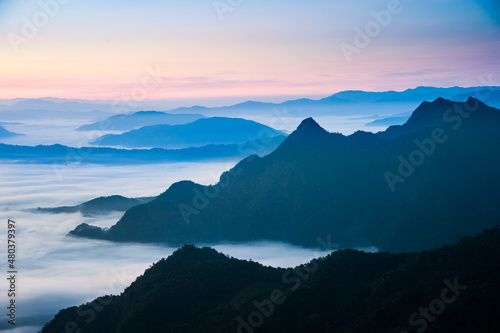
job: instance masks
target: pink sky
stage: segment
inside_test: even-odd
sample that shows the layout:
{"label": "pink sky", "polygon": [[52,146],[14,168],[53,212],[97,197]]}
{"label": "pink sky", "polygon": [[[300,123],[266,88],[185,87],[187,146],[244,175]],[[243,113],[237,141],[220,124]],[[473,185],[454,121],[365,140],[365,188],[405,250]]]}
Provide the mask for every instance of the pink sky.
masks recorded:
{"label": "pink sky", "polygon": [[[270,4],[247,1],[227,12],[217,13],[210,1],[193,0],[189,5],[180,1],[151,3],[145,6],[136,1],[109,2],[103,4],[94,0],[68,3],[52,9],[35,36],[25,38],[26,21],[38,24],[46,11],[38,3],[22,4],[12,0],[0,2],[0,30],[4,37],[0,45],[0,99],[23,97],[35,98],[49,96],[65,98],[98,99],[113,99],[133,95],[147,99],[185,99],[266,96],[325,96],[339,91],[351,89],[376,91],[401,90],[418,86],[475,86],[483,84],[480,78],[492,76],[494,85],[500,85],[500,31],[498,19],[490,14],[496,3],[487,1],[401,1],[399,6],[371,37],[368,45],[356,45],[356,28],[363,30],[376,22],[373,13],[387,13],[390,1],[317,1],[314,6],[306,1],[277,1]],[[342,43],[357,47],[347,60],[341,48]],[[151,71],[161,72],[153,79]]]}

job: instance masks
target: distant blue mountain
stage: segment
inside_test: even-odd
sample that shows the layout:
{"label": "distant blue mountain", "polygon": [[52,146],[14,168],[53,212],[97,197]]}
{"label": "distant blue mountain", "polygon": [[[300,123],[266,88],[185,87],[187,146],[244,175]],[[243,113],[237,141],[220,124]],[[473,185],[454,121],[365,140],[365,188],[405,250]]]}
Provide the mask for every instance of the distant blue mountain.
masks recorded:
{"label": "distant blue mountain", "polygon": [[107,118],[110,114],[106,112],[98,110],[77,112],[78,111],[54,111],[43,109],[28,109],[22,110],[0,111],[0,121],[17,122],[28,122],[36,120],[45,120],[49,119],[54,120],[58,119],[79,120],[86,122]]}
{"label": "distant blue mountain", "polygon": [[8,138],[19,135],[19,134],[11,132],[7,130],[3,127],[0,126],[0,139],[4,138]]}
{"label": "distant blue mountain", "polygon": [[375,103],[398,102],[419,102],[433,100],[439,97],[450,98],[458,94],[467,92],[476,89],[474,88],[452,87],[448,88],[426,87],[421,86],[413,89],[408,89],[401,92],[394,91],[378,92],[354,91],[345,91],[337,93],[332,96],[346,101],[360,103]]}
{"label": "distant blue mountain", "polygon": [[87,102],[88,103],[82,102],[66,101],[62,100],[58,102],[49,101],[41,99],[28,99],[26,100],[22,100],[18,102],[11,105],[5,106],[0,106],[0,111],[11,111],[34,110],[40,110],[40,109],[52,111],[60,111],[62,112],[66,111],[79,112],[89,112],[99,110],[99,111],[112,112],[112,104],[102,104]]}
{"label": "distant blue mountain", "polygon": [[[356,91],[342,91],[318,100],[305,98],[286,101],[282,103],[269,103],[254,101],[249,101],[233,105],[220,107],[212,107],[196,106],[171,109],[168,113],[177,114],[181,113],[185,114],[200,113],[206,116],[221,116],[244,117],[249,114],[254,115],[275,115],[279,117],[284,114],[304,117],[317,116],[325,114],[338,115],[367,115],[379,113],[394,115],[401,112],[403,103],[405,109],[411,110],[418,106],[422,101],[432,101],[440,97],[448,99],[465,101],[470,95],[492,106],[500,107],[500,99],[498,95],[500,91],[500,87],[452,87],[448,88],[428,87],[418,87],[399,92],[395,91],[378,92]],[[132,108],[118,106],[111,101],[92,101],[46,98],[42,99],[19,99],[13,104],[14,100],[5,100],[11,105],[0,105],[0,120],[7,120],[4,116],[4,111],[22,111],[31,110],[64,111],[76,113],[97,112],[95,119],[103,119],[111,113],[115,114],[118,109],[125,109],[129,112],[143,110],[158,110],[157,107],[146,108],[142,106],[139,110],[136,106]],[[19,119],[10,114],[9,119]],[[482,94],[485,90],[489,94]]]}
{"label": "distant blue mountain", "polygon": [[211,144],[242,144],[246,142],[261,139],[274,137],[283,135],[283,133],[262,124],[253,121],[237,118],[212,117],[214,118],[199,119],[191,123],[180,125],[161,125],[147,126],[118,135],[106,135],[92,142],[94,145],[109,146],[117,146],[138,148],[141,147],[176,148],[199,147]]}
{"label": "distant blue mountain", "polygon": [[471,89],[464,93],[458,94],[453,97],[452,100],[461,101],[466,101],[469,96],[477,96],[478,99],[496,108],[500,108],[500,89],[493,87],[486,88],[476,89]]}
{"label": "distant blue mountain", "polygon": [[128,198],[118,195],[114,195],[112,196],[96,198],[75,206],[67,206],[51,208],[40,208],[29,210],[36,213],[50,213],[54,214],[67,213],[75,213],[79,212],[86,216],[92,216],[106,214],[115,211],[125,211],[134,206],[152,201],[155,197]]}
{"label": "distant blue mountain", "polygon": [[124,149],[90,147],[76,148],[60,145],[52,145],[24,146],[0,144],[0,161],[23,163],[52,164],[86,163],[109,164],[117,165],[122,164],[138,164],[192,161],[230,159],[239,159],[254,154],[265,155],[271,152],[283,142],[286,136],[282,135],[271,138],[258,139],[240,144],[220,145],[208,145],[196,148],[174,149],[134,149],[130,150]]}
{"label": "distant blue mountain", "polygon": [[365,126],[378,126],[383,127],[403,124],[410,118],[411,114],[411,112],[406,113],[398,115],[391,117],[383,118],[374,120],[366,124]]}
{"label": "distant blue mountain", "polygon": [[101,121],[86,125],[77,128],[78,131],[101,130],[130,130],[153,125],[165,124],[170,125],[178,125],[193,122],[199,119],[205,118],[205,116],[198,114],[172,114],[156,111],[141,111],[130,115],[116,115]]}
{"label": "distant blue mountain", "polygon": [[[334,115],[367,115],[382,112],[386,114],[393,114],[400,113],[402,108],[413,109],[423,101],[432,101],[440,97],[448,99],[455,99],[454,96],[461,95],[464,102],[470,95],[484,102],[493,105],[497,105],[493,95],[500,93],[500,87],[452,87],[448,88],[426,87],[418,87],[401,91],[372,92],[362,91],[343,91],[318,100],[305,98],[286,101],[282,103],[266,103],[254,101],[249,101],[230,106],[207,108],[203,108],[203,114],[210,116],[216,115],[241,116],[251,114],[270,115],[277,114],[277,118],[284,114],[307,117],[327,114]],[[171,113],[184,112],[190,113],[199,110],[199,107],[174,109]],[[483,90],[488,90],[489,95],[479,93]]]}

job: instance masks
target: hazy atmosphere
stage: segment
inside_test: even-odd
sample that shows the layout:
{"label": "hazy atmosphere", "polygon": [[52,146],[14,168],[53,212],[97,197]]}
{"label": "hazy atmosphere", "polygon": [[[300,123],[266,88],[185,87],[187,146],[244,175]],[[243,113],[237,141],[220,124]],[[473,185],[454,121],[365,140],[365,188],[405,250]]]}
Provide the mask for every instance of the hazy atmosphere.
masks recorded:
{"label": "hazy atmosphere", "polygon": [[[70,172],[60,174],[51,166],[27,166],[3,165],[0,179],[2,208],[0,214],[2,221],[11,218],[20,223],[18,231],[22,236],[19,241],[19,264],[21,277],[17,285],[21,291],[19,297],[19,315],[23,318],[19,326],[36,326],[27,328],[25,332],[34,332],[40,324],[49,320],[61,308],[90,301],[101,295],[120,293],[151,264],[171,254],[176,248],[159,245],[126,244],[118,245],[104,241],[90,241],[64,237],[68,232],[82,222],[108,227],[115,223],[120,217],[120,213],[84,218],[80,213],[70,214],[36,214],[25,211],[30,208],[59,206],[77,204],[99,196],[120,194],[132,197],[157,195],[176,181],[188,178],[203,184],[215,183],[214,177],[233,165],[227,163],[172,164],[152,166],[143,165],[131,167],[110,167],[88,166],[73,167]],[[243,259],[249,259],[277,267],[293,267],[329,252],[325,250],[306,249],[275,242],[260,242],[253,244],[208,244],[225,253]],[[0,329],[10,328],[2,321]],[[6,294],[5,283],[1,290],[2,295]],[[5,229],[1,235],[5,240]],[[163,180],[159,184],[158,177]]]}
{"label": "hazy atmosphere", "polygon": [[500,3],[495,0],[332,0],[232,0],[152,1],[0,0],[0,270],[0,332],[18,333],[295,332],[359,333],[366,332],[497,332],[500,290],[500,79]]}
{"label": "hazy atmosphere", "polygon": [[[312,4],[303,0],[266,2],[258,1],[150,1],[147,5],[139,1],[18,1],[2,0],[0,7],[0,31],[4,37],[0,46],[0,61],[2,68],[0,98],[35,97],[55,97],[93,99],[119,99],[129,95],[149,75],[156,73],[142,99],[186,100],[184,104],[213,100],[272,99],[285,100],[284,96],[310,97],[323,96],[349,89],[376,91],[401,90],[418,86],[464,86],[493,85],[492,82],[478,82],[479,76],[486,76],[498,67],[500,44],[500,5],[494,0],[472,1],[407,1],[316,1]],[[367,31],[362,38],[357,31]],[[40,3],[47,3],[45,11]]]}

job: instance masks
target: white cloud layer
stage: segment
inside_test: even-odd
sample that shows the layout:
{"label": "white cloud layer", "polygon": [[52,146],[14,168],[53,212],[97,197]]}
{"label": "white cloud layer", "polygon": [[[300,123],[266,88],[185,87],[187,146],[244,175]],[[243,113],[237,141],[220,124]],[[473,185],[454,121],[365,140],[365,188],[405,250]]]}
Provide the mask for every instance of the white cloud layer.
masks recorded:
{"label": "white cloud layer", "polygon": [[[173,164],[115,167],[91,165],[83,165],[73,168],[61,182],[53,172],[52,166],[42,165],[23,165],[1,164],[0,185],[0,220],[2,224],[0,231],[0,248],[5,248],[7,218],[16,220],[16,228],[18,283],[18,328],[9,331],[6,322],[0,322],[0,331],[15,333],[37,332],[33,325],[42,325],[61,309],[83,303],[105,294],[119,294],[138,276],[153,263],[171,254],[175,249],[170,247],[144,244],[117,244],[112,242],[80,239],[64,236],[81,222],[107,227],[115,223],[120,218],[121,212],[98,218],[84,217],[80,214],[36,214],[26,211],[27,208],[78,204],[101,195],[121,194],[132,197],[158,195],[176,181],[184,179],[191,179],[204,184],[214,183],[222,171],[229,169],[232,165],[225,163],[177,163]],[[276,242],[258,242],[249,244],[207,244],[220,251],[237,258],[254,260],[266,265],[278,267],[292,267],[327,253]],[[7,283],[0,283],[0,292],[3,296],[6,292]],[[6,263],[2,261],[1,271],[7,271]]]}

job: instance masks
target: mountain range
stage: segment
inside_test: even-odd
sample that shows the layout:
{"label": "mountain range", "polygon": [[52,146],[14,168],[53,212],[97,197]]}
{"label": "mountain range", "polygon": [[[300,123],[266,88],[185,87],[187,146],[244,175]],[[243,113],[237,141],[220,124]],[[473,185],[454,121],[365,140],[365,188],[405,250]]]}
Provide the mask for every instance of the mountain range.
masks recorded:
{"label": "mountain range", "polygon": [[381,113],[390,115],[400,113],[405,109],[412,110],[423,101],[432,101],[440,97],[464,102],[469,96],[476,96],[479,100],[489,103],[494,106],[500,107],[500,87],[482,87],[452,87],[448,88],[428,87],[419,87],[402,91],[371,92],[361,91],[343,91],[318,100],[305,98],[287,101],[280,103],[267,103],[255,101],[249,101],[229,106],[208,108],[197,106],[190,108],[180,108],[169,111],[173,113],[180,112],[188,113],[199,112],[207,116],[222,115],[233,116],[287,114],[285,115],[308,117],[312,116],[331,115],[343,116],[356,115],[364,115]]}
{"label": "mountain range", "polygon": [[377,133],[357,132],[349,136],[327,132],[309,117],[272,153],[263,157],[250,156],[222,175],[218,184],[205,186],[186,181],[176,183],[150,203],[130,208],[119,221],[107,231],[93,228],[90,236],[84,226],[72,231],[70,235],[121,241],[146,242],[161,242],[173,245],[188,243],[214,243],[224,241],[251,241],[265,239],[281,241],[311,247],[317,246],[316,238],[327,235],[342,248],[374,246],[384,251],[414,251],[441,246],[495,225],[500,219],[500,175],[497,171],[500,167],[500,131],[500,110],[488,106],[471,97],[465,102],[455,102],[441,98],[434,101],[421,103],[404,125],[389,127],[386,131]]}
{"label": "mountain range", "polygon": [[154,197],[134,198],[128,198],[118,195],[114,195],[112,196],[102,197],[96,198],[75,206],[66,206],[50,208],[39,208],[31,210],[31,211],[39,213],[50,213],[54,214],[67,213],[75,213],[79,212],[86,216],[92,216],[109,213],[115,211],[125,211],[137,205],[149,202],[154,199]]}
{"label": "mountain range", "polygon": [[61,120],[78,120],[87,122],[92,120],[105,118],[111,115],[110,113],[98,110],[81,112],[73,111],[55,111],[37,108],[39,109],[33,109],[5,111],[0,111],[0,119],[3,121],[29,123],[50,120],[48,121]]}
{"label": "mountain range", "polygon": [[[170,109],[168,113],[199,113],[209,116],[238,116],[243,117],[247,115],[272,115],[277,112],[297,116],[315,116],[327,114],[334,115],[365,115],[379,113],[389,115],[400,113],[405,109],[412,110],[423,101],[431,101],[441,97],[458,101],[465,101],[468,96],[474,96],[484,102],[496,107],[500,107],[500,87],[482,87],[452,87],[448,88],[430,87],[420,87],[399,91],[374,92],[358,91],[342,91],[318,100],[305,98],[285,101],[281,103],[269,103],[252,101],[219,107],[213,107],[195,106]],[[70,100],[50,98],[26,99],[5,100],[4,105],[0,105],[0,120],[20,120],[23,113],[36,117],[37,113],[29,113],[33,110],[58,111],[51,117],[60,117],[65,115],[61,111],[71,111],[71,116],[80,118],[86,113],[102,119],[118,112],[125,112],[147,110],[164,111],[165,107],[160,108],[140,106],[117,105],[111,101],[98,101]]]}
{"label": "mountain range", "polygon": [[404,124],[409,118],[411,116],[411,112],[407,113],[405,113],[384,118],[376,119],[366,124],[366,126],[381,126],[385,127]]}
{"label": "mountain range", "polygon": [[500,231],[498,226],[473,237],[463,238],[456,244],[418,253],[366,253],[354,250],[341,250],[292,269],[265,267],[257,263],[231,258],[210,248],[197,248],[191,245],[186,245],[150,267],[119,295],[105,295],[87,303],[62,310],[42,328],[41,333],[67,332],[120,333],[149,332],[196,333],[212,332],[263,333],[279,332],[372,333],[448,332],[463,333],[475,332],[496,333],[500,324],[498,299],[500,294]]}
{"label": "mountain range", "polygon": [[0,161],[12,163],[29,163],[63,165],[70,165],[74,163],[90,163],[119,165],[120,164],[138,164],[193,161],[219,160],[241,158],[252,154],[265,155],[273,151],[287,137],[283,135],[270,138],[257,139],[240,144],[216,145],[210,145],[180,149],[163,149],[159,148],[147,149],[123,149],[92,147],[75,148],[58,144],[54,145],[23,146],[17,145],[0,144]]}
{"label": "mountain range", "polygon": [[40,110],[38,109],[60,112],[90,112],[95,111],[110,112],[113,110],[111,104],[94,103],[87,101],[69,101],[62,99],[56,101],[40,99],[24,99],[16,102],[10,105],[0,105],[0,112],[9,111]]}
{"label": "mountain range", "polygon": [[76,130],[81,131],[99,130],[103,131],[116,130],[130,130],[146,126],[162,124],[175,125],[186,124],[206,117],[200,114],[172,114],[156,111],[141,111],[128,115],[117,115],[107,118],[104,120],[81,126]]}
{"label": "mountain range", "polygon": [[469,96],[476,96],[480,100],[487,102],[490,105],[495,107],[500,108],[500,89],[497,87],[483,88],[476,88],[474,92],[470,91],[461,93],[454,96],[452,100],[462,101],[466,101]]}
{"label": "mountain range", "polygon": [[144,147],[168,148],[175,149],[193,147],[199,147],[211,144],[215,145],[228,144],[243,144],[246,142],[258,140],[272,140],[272,138],[285,135],[283,133],[272,128],[253,121],[237,118],[211,117],[213,118],[202,118],[190,123],[179,125],[157,125],[147,126],[121,134],[108,134],[92,142],[93,145],[110,146],[120,146],[137,148]]}

